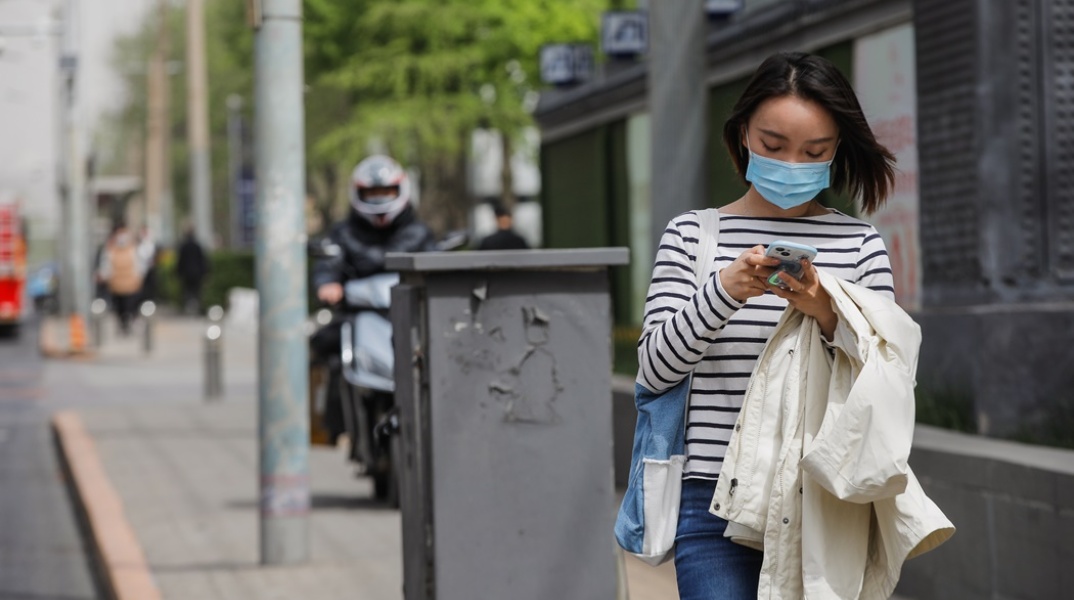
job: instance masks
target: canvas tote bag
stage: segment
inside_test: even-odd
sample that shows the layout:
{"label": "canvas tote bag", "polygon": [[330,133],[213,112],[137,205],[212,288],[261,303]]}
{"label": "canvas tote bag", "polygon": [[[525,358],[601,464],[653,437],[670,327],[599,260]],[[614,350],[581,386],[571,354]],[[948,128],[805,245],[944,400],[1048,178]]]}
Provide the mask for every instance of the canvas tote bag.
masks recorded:
{"label": "canvas tote bag", "polygon": [[[640,385],[635,385],[635,403],[638,411],[627,490],[619,510],[615,526],[616,539],[622,548],[651,565],[658,565],[671,558],[677,526],[685,455],[684,449],[685,423],[692,377],[688,375],[682,382],[663,392],[655,393]],[[705,283],[712,273],[716,256],[719,230],[719,214],[716,208],[696,211],[700,227],[695,273],[698,289]]]}

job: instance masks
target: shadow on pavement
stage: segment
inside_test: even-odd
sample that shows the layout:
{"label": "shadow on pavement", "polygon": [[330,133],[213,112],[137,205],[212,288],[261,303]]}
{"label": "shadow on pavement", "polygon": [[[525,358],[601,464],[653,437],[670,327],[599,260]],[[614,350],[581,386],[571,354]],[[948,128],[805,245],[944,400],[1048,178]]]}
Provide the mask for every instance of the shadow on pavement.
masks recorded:
{"label": "shadow on pavement", "polygon": [[[331,494],[312,494],[311,499],[311,510],[337,510],[388,511],[399,511],[382,501],[367,497]],[[228,509],[258,510],[258,503],[253,501],[233,501],[225,504]]]}

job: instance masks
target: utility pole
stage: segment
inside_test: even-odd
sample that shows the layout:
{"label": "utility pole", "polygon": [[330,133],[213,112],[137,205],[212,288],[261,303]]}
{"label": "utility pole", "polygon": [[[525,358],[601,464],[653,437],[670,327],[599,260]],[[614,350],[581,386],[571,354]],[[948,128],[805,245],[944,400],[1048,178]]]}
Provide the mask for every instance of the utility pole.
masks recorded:
{"label": "utility pole", "polygon": [[190,151],[190,201],[196,234],[201,243],[211,248],[216,245],[212,224],[211,173],[210,158],[207,72],[205,46],[204,0],[187,0],[187,29],[186,52],[187,59],[188,139]]}
{"label": "utility pole", "polygon": [[166,246],[173,241],[173,231],[171,194],[170,135],[170,84],[168,66],[170,49],[169,4],[167,0],[158,0],[159,22],[154,53],[150,59],[147,81],[147,110],[145,162],[145,208],[147,224],[152,236]]}
{"label": "utility pole", "polygon": [[64,74],[64,140],[66,144],[64,216],[64,291],[62,302],[64,311],[68,318],[67,350],[77,353],[86,350],[86,326],[90,301],[90,252],[88,234],[89,223],[86,187],[86,164],[82,144],[82,137],[78,99],[79,17],[75,0],[67,0],[65,9],[61,64]]}
{"label": "utility pole", "polygon": [[653,248],[657,248],[668,221],[684,211],[708,206],[708,199],[705,193],[706,129],[707,94],[705,80],[705,56],[704,45],[706,18],[701,2],[653,1],[648,3],[650,36],[648,79],[648,96],[651,115],[652,159],[651,188],[661,192],[661,201],[652,203],[651,229]]}
{"label": "utility pole", "polygon": [[271,565],[306,562],[309,552],[308,517],[309,509],[308,350],[304,324],[307,316],[305,222],[304,90],[301,0],[252,0],[253,24],[258,28],[255,39],[255,136],[257,187],[256,277],[259,296],[259,430],[261,563]]}

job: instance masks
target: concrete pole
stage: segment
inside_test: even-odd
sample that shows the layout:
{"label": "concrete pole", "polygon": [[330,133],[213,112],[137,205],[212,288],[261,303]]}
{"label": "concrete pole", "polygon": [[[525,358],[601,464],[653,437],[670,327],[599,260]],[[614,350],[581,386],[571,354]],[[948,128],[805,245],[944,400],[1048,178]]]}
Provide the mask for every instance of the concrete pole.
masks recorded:
{"label": "concrete pole", "polygon": [[170,244],[173,224],[170,218],[170,160],[169,153],[170,125],[168,57],[170,50],[170,29],[168,25],[169,5],[167,0],[159,0],[159,23],[154,52],[150,59],[147,81],[147,109],[145,167],[145,204],[146,222],[152,236],[163,244]]}
{"label": "concrete pole", "polygon": [[[708,207],[705,182],[707,89],[705,83],[705,58],[704,45],[706,20],[702,2],[668,1],[649,2],[650,43],[649,47],[648,96],[651,118],[652,142],[652,162],[651,189],[658,192],[653,195],[651,229],[654,249],[659,246],[659,241],[669,221],[686,210]],[[639,260],[649,261],[654,257],[639,257]]]}
{"label": "concrete pole", "polygon": [[78,101],[79,19],[80,15],[75,0],[67,0],[65,7],[63,46],[65,72],[65,110],[64,135],[66,146],[66,170],[64,230],[66,240],[64,245],[65,257],[64,261],[67,297],[64,303],[68,321],[68,350],[79,353],[87,348],[86,327],[89,311],[90,298],[89,223],[88,196],[86,192],[86,164]]}
{"label": "concrete pole", "polygon": [[255,123],[257,190],[256,276],[260,302],[259,331],[259,420],[261,507],[261,564],[272,565],[306,562],[309,553],[308,518],[309,507],[308,352],[304,323],[307,316],[306,243],[304,220],[305,177],[304,136],[304,91],[301,0],[262,0],[263,20],[255,38]]}
{"label": "concrete pole", "polygon": [[190,202],[196,234],[201,243],[210,248],[215,247],[215,238],[213,230],[208,102],[208,82],[205,46],[204,0],[187,0],[187,31],[186,50],[187,62],[188,140],[190,151]]}

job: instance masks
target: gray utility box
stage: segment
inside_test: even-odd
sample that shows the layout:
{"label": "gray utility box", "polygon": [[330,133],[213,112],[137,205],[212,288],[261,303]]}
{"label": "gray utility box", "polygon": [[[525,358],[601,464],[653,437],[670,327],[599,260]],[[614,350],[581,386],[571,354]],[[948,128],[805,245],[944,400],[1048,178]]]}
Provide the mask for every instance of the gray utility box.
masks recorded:
{"label": "gray utility box", "polygon": [[613,600],[617,593],[617,557],[613,533],[616,500],[613,479],[611,388],[611,315],[609,266],[628,264],[627,248],[600,249],[388,254],[387,268],[401,273],[401,283],[393,290],[391,311],[394,330],[396,395],[400,424],[396,461],[399,469],[404,551],[404,593],[406,600]]}

